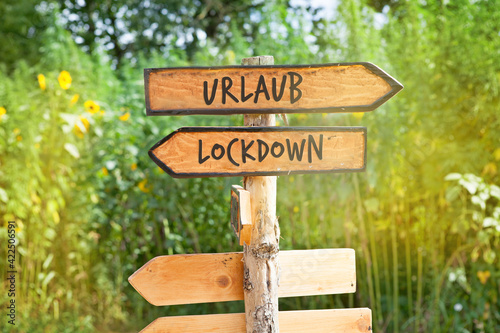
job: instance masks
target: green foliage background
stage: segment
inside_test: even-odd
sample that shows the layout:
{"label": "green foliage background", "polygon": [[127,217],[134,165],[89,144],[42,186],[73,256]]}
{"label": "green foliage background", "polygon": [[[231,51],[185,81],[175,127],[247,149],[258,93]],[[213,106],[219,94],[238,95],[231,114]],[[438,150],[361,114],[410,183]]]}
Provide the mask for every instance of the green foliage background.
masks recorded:
{"label": "green foliage background", "polygon": [[[5,1],[0,3],[0,104],[7,112],[0,120],[0,244],[7,244],[6,221],[16,220],[18,243],[17,320],[15,328],[8,326],[2,309],[2,331],[51,332],[138,331],[161,315],[243,312],[242,302],[162,307],[150,306],[128,283],[126,278],[151,258],[163,254],[240,251],[229,225],[229,186],[242,182],[239,178],[172,179],[157,168],[145,153],[155,142],[183,125],[242,125],[242,116],[145,117],[142,69],[148,67],[238,64],[242,57],[272,54],[278,64],[372,61],[406,85],[404,90],[382,107],[361,117],[350,115],[291,115],[291,126],[360,125],[368,127],[368,170],[363,174],[281,176],[278,181],[278,212],[282,232],[281,249],[305,249],[349,247],[356,249],[358,288],[356,294],[280,299],[282,310],[354,307],[371,307],[375,332],[500,332],[500,190],[499,185],[500,137],[500,4],[498,0],[424,2],[343,0],[328,19],[317,15],[317,9],[290,6],[287,2],[238,1],[241,14],[228,10],[228,1],[221,1],[226,16],[236,15],[235,21],[215,19],[216,30],[205,39],[182,44],[175,38],[143,53],[137,50],[118,59],[119,50],[108,51],[100,44],[87,45],[73,41],[78,35],[63,18],[70,1],[64,2]],[[182,12],[184,20],[165,22],[165,28],[176,24],[183,37],[192,33],[186,14],[204,12],[197,1],[180,1],[170,10]],[[62,90],[56,78],[65,69],[74,79],[69,90]],[[96,102],[105,113],[86,113],[85,100]],[[0,247],[0,273],[6,276],[6,246]],[[46,90],[39,89],[37,74],[46,76]],[[195,29],[211,29],[212,24],[194,22]],[[0,302],[6,305],[8,293],[1,291]],[[80,95],[77,103],[70,103],[75,94]]]}

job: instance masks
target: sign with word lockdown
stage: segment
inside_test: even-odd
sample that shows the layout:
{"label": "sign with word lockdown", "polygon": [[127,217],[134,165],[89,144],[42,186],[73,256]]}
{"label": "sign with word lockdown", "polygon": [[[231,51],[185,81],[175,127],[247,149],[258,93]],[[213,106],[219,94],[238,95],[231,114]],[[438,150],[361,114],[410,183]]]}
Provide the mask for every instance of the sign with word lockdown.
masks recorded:
{"label": "sign with word lockdown", "polygon": [[187,67],[179,68],[145,69],[145,91],[147,115],[232,114],[299,113],[348,112],[371,111],[383,104],[403,88],[400,83],[374,64],[363,62],[355,63],[337,63],[314,65],[274,66]]}
{"label": "sign with word lockdown", "polygon": [[341,172],[364,171],[366,164],[366,128],[362,127],[184,127],[170,134],[151,148],[149,154],[153,161],[171,176],[179,178],[198,177],[247,176],[284,175],[302,173]]}

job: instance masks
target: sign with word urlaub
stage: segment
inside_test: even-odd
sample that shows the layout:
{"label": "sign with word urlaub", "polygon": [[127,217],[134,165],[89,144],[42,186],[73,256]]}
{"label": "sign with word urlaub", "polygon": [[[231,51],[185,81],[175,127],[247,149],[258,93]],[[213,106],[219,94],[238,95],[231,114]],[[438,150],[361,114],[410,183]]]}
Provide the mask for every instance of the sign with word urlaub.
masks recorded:
{"label": "sign with word urlaub", "polygon": [[172,176],[178,178],[201,177],[284,175],[302,173],[364,171],[366,162],[366,128],[362,127],[184,127],[170,134],[150,149],[149,155],[162,169]]}
{"label": "sign with word urlaub", "polygon": [[297,113],[352,112],[371,111],[383,104],[403,88],[401,84],[374,64],[363,62],[355,63],[338,63],[315,65],[275,66],[186,67],[179,68],[145,69],[145,89],[147,115],[234,114]]}

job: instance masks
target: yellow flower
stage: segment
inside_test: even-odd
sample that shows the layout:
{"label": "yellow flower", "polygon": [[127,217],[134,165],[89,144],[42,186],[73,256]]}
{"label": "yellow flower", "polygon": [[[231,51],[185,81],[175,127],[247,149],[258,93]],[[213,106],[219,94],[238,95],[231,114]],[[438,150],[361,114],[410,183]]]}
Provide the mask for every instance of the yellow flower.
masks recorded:
{"label": "yellow flower", "polygon": [[491,162],[488,162],[483,169],[482,174],[482,175],[489,174],[492,176],[495,176],[497,173],[497,166],[495,163]]}
{"label": "yellow flower", "polygon": [[73,131],[78,138],[83,139],[85,135],[89,130],[90,126],[90,124],[87,118],[83,116],[80,116],[79,118],[79,122],[75,123],[73,130]]}
{"label": "yellow flower", "polygon": [[57,224],[60,222],[60,216],[57,211],[54,211],[52,214],[53,219],[56,225]]}
{"label": "yellow flower", "polygon": [[103,110],[100,111],[100,116],[104,116],[105,115],[105,111]]}
{"label": "yellow flower", "polygon": [[81,129],[79,125],[78,127],[78,124],[75,124],[73,130],[73,131],[77,137],[80,137],[78,138],[82,139],[84,138],[84,134]]}
{"label": "yellow flower", "polygon": [[17,141],[22,141],[22,139],[23,139],[21,135],[18,135],[16,138]]}
{"label": "yellow flower", "polygon": [[477,272],[477,276],[480,281],[483,285],[486,284],[491,275],[490,271],[486,270],[488,271],[479,271]]}
{"label": "yellow flower", "polygon": [[129,119],[130,115],[130,113],[128,112],[119,117],[120,120],[123,121],[127,121]]}
{"label": "yellow flower", "polygon": [[79,118],[82,123],[84,126],[87,132],[89,129],[90,125],[88,120],[84,116],[80,116]]}
{"label": "yellow flower", "polygon": [[[496,159],[497,161],[500,160],[500,148],[498,148],[494,151],[493,155],[494,154],[495,161]],[[1,111],[1,107],[0,110]],[[1,116],[1,113],[0,114]]]}
{"label": "yellow flower", "polygon": [[137,163],[133,163],[131,166],[131,170],[134,171],[137,169]]}
{"label": "yellow flower", "polygon": [[35,149],[39,149],[40,148],[40,144],[39,143],[35,143],[34,145]]}
{"label": "yellow flower", "polygon": [[70,105],[72,106],[78,102],[79,98],[79,94],[75,94],[75,96],[74,94],[70,101]]}
{"label": "yellow flower", "polygon": [[70,73],[64,70],[59,74],[58,79],[60,85],[63,90],[67,90],[71,86],[72,80]]}
{"label": "yellow flower", "polygon": [[351,114],[357,119],[362,119],[364,115],[364,113],[362,112],[356,112]]}
{"label": "yellow flower", "polygon": [[101,170],[104,175],[104,176],[108,176],[109,174],[109,173],[106,167],[102,167],[102,169]]}
{"label": "yellow flower", "polygon": [[139,182],[138,186],[141,191],[145,193],[151,192],[149,191],[152,190],[148,187],[146,187],[147,181],[148,183],[147,179],[145,179],[140,182]]}
{"label": "yellow flower", "polygon": [[46,90],[46,79],[44,75],[42,74],[38,74],[37,79],[38,77],[38,82],[41,90]]}
{"label": "yellow flower", "polygon": [[1,120],[6,113],[7,112],[5,108],[6,107],[0,107],[0,122]]}
{"label": "yellow flower", "polygon": [[19,128],[15,128],[13,131],[14,134],[17,135],[21,133],[19,132],[21,132]]}
{"label": "yellow flower", "polygon": [[86,111],[92,114],[99,112],[100,108],[100,106],[96,103],[93,101],[89,100],[84,103],[84,107],[86,108]]}
{"label": "yellow flower", "polygon": [[293,211],[294,213],[298,213],[299,211],[299,207],[298,206],[294,206]]}

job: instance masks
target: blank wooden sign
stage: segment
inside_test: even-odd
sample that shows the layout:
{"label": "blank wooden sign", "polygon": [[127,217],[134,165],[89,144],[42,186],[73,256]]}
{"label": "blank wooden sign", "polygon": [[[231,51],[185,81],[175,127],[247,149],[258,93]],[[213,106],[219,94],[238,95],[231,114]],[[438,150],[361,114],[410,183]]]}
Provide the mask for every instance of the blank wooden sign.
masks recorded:
{"label": "blank wooden sign", "polygon": [[[351,309],[316,310],[300,311],[279,311],[279,324],[280,332],[285,333],[365,333],[372,332],[371,310],[367,308],[355,308]],[[197,315],[187,316],[162,317],[157,319],[141,331],[141,333],[165,333],[169,332],[182,333],[246,333],[245,326],[245,314],[241,313],[234,314]]]}
{"label": "blank wooden sign", "polygon": [[[157,257],[151,260],[129,277],[129,283],[150,303],[158,306],[210,302],[243,300],[243,256],[241,252],[233,253],[207,254],[183,254]],[[351,293],[355,292],[356,286],[355,253],[353,249],[322,249],[318,250],[302,250],[280,251],[279,256],[281,271],[279,291],[279,297]]]}
{"label": "blank wooden sign", "polygon": [[363,62],[355,63],[335,63],[315,65],[265,66],[197,67],[149,69],[144,70],[147,115],[232,114],[252,113],[256,114],[273,113],[356,112],[373,110],[388,100],[403,88],[401,84],[374,64]]}
{"label": "blank wooden sign", "polygon": [[362,127],[184,127],[170,134],[150,149],[149,154],[153,161],[171,176],[179,178],[196,177],[250,176],[283,175],[302,173],[349,172],[364,171],[366,164],[366,128]]}
{"label": "blank wooden sign", "polygon": [[251,208],[250,192],[245,190],[241,186],[233,185],[231,191],[231,224],[240,244],[238,245],[250,244],[251,242],[252,223]]}

